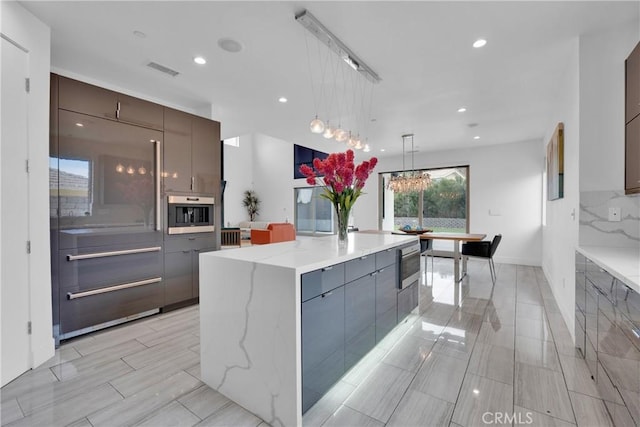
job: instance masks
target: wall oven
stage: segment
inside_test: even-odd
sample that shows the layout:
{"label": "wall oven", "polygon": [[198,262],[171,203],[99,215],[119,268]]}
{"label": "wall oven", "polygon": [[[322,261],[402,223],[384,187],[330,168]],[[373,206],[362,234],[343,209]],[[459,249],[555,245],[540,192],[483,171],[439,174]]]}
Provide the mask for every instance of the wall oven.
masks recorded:
{"label": "wall oven", "polygon": [[215,231],[214,224],[214,197],[190,196],[183,196],[171,195],[167,197],[168,226],[167,231],[168,234],[181,234],[211,232]]}
{"label": "wall oven", "polygon": [[398,286],[401,290],[419,280],[420,272],[420,247],[417,242],[415,245],[407,246],[398,250],[398,263],[399,267]]}

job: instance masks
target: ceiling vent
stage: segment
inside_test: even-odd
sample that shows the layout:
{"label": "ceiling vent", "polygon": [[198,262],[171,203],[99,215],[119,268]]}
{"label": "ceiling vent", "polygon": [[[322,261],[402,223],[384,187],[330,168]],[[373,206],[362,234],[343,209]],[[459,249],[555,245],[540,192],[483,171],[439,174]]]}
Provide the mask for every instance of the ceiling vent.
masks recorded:
{"label": "ceiling vent", "polygon": [[148,62],[147,66],[163,73],[170,75],[171,77],[175,77],[179,74],[181,74],[179,72],[162,65],[159,64],[155,62]]}

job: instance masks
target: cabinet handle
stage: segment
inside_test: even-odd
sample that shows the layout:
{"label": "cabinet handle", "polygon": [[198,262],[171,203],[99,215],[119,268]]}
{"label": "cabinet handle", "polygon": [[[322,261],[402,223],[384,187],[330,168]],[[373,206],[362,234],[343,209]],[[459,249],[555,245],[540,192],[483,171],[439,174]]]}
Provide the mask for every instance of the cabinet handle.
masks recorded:
{"label": "cabinet handle", "polygon": [[192,241],[197,239],[194,237],[190,237],[189,236],[188,240]]}
{"label": "cabinet handle", "polygon": [[363,256],[362,257],[361,255],[360,260],[364,260],[369,256],[367,255]]}
{"label": "cabinet handle", "polygon": [[378,271],[370,273],[370,276],[373,277],[377,275],[378,273]]}
{"label": "cabinet handle", "polygon": [[329,266],[329,267],[322,268],[322,271],[329,271],[333,269],[333,266]]}
{"label": "cabinet handle", "polygon": [[181,252],[187,254],[191,252],[191,250],[184,250]]}
{"label": "cabinet handle", "polygon": [[191,178],[191,191],[195,190],[194,189],[194,180],[195,182],[193,175]]}
{"label": "cabinet handle", "polygon": [[155,159],[156,165],[155,184],[155,188],[156,192],[155,196],[156,208],[156,219],[155,230],[160,232],[161,228],[161,194],[160,196],[161,188],[161,175],[160,171],[161,169],[160,146],[160,141],[156,140],[154,141]]}
{"label": "cabinet handle", "polygon": [[125,250],[104,252],[84,254],[78,255],[67,255],[67,261],[72,261],[90,259],[105,257],[114,256],[134,254],[150,252],[157,252],[162,250],[162,248],[158,246],[159,247],[152,247],[136,249]]}
{"label": "cabinet handle", "polygon": [[149,284],[158,283],[162,281],[162,277],[157,277],[155,278],[149,279],[117,285],[105,288],[101,288],[92,290],[74,293],[70,292],[67,293],[67,299],[71,300],[83,297],[105,293],[135,287],[141,286]]}
{"label": "cabinet handle", "polygon": [[117,103],[116,114],[116,118],[119,119],[120,117],[120,109],[121,105],[119,101]]}
{"label": "cabinet handle", "polygon": [[384,272],[385,268],[383,268],[378,271],[380,273]]}
{"label": "cabinet handle", "polygon": [[326,293],[325,293],[320,296],[323,298],[324,298],[333,294],[333,291],[331,291]]}

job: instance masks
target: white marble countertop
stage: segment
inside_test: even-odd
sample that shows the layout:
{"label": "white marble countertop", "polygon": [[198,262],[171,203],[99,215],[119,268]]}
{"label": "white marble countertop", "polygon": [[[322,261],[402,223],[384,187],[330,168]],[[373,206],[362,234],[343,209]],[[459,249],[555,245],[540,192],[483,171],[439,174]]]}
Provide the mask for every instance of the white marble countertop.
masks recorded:
{"label": "white marble countertop", "polygon": [[299,236],[294,241],[223,250],[204,253],[200,257],[215,257],[246,261],[262,264],[295,269],[297,274],[301,274],[331,265],[351,260],[363,256],[397,246],[413,242],[418,243],[418,238],[415,236],[384,234],[349,233],[348,248],[338,248],[337,236],[335,235],[321,237]]}
{"label": "white marble countertop", "polygon": [[640,248],[621,247],[585,246],[577,247],[578,251],[602,268],[634,290],[640,293]]}

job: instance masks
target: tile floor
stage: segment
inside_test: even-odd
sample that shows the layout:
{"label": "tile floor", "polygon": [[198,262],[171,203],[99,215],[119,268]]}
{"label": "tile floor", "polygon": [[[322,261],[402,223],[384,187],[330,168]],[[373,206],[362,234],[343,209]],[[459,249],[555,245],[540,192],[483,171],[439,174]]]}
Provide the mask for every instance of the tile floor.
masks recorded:
{"label": "tile floor", "polygon": [[[413,314],[392,332],[304,415],[304,426],[473,426],[485,425],[597,426],[634,424],[621,402],[599,396],[590,379],[585,362],[577,357],[569,334],[541,270],[528,266],[498,265],[498,282],[492,286],[486,261],[469,261],[469,275],[458,285],[453,285],[453,260],[436,258],[434,269],[423,276],[419,314]],[[188,308],[152,317],[68,341],[57,350],[55,356],[44,365],[23,375],[1,389],[1,426],[117,426],[132,425],[157,426],[266,426],[260,419],[202,383],[199,378],[199,313],[197,305]]]}

